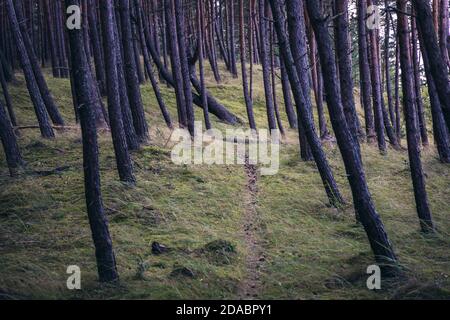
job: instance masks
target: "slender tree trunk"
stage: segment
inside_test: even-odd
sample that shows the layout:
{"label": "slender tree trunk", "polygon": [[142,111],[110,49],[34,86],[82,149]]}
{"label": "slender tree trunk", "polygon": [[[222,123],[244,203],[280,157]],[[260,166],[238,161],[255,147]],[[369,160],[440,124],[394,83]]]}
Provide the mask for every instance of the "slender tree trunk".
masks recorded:
{"label": "slender tree trunk", "polygon": [[3,94],[8,112],[11,123],[14,127],[17,126],[17,122],[15,114],[12,105],[11,97],[9,92],[8,87],[4,73],[3,69],[0,64],[0,84],[2,88]]}
{"label": "slender tree trunk", "polygon": [[[394,130],[395,134],[397,129],[395,123],[395,113],[393,100],[392,95],[391,71],[390,60],[390,46],[391,18],[390,13],[386,11],[385,26],[384,52],[385,68],[385,76],[386,90],[388,106],[390,121],[393,127],[393,132]],[[385,0],[385,6],[387,9],[389,5],[388,0]]]}
{"label": "slender tree trunk", "polygon": [[185,34],[186,31],[184,17],[184,9],[182,5],[182,0],[174,0],[175,6],[176,25],[178,41],[179,53],[181,65],[182,83],[185,100],[186,111],[187,119],[187,126],[192,136],[194,135],[195,129],[195,116],[193,108],[193,100],[192,95],[191,80],[188,57],[188,45]]}
{"label": "slender tree trunk", "polygon": [[317,37],[318,48],[324,75],[324,84],[327,95],[328,106],[332,123],[345,165],[349,182],[352,190],[354,206],[358,216],[365,229],[373,252],[377,261],[387,274],[396,271],[396,257],[391,244],[385,231],[384,226],[375,208],[366,182],[364,169],[359,151],[351,137],[350,131],[346,122],[338,86],[336,65],[332,48],[332,41],[328,29],[327,21],[323,18],[316,0],[306,0],[309,15]]}
{"label": "slender tree trunk", "polygon": [[241,61],[242,77],[242,81],[244,97],[246,105],[247,114],[250,126],[251,129],[256,130],[256,125],[253,110],[253,103],[251,97],[249,93],[247,77],[246,62],[246,50],[245,41],[244,18],[244,0],[239,0],[239,16],[240,38],[240,53]]}
{"label": "slender tree trunk", "polygon": [[64,121],[55,104],[40,67],[39,62],[35,54],[31,40],[28,33],[28,29],[26,24],[24,15],[22,9],[21,1],[15,1],[15,7],[17,18],[19,22],[19,26],[22,34],[22,38],[24,42],[32,69],[35,76],[36,82],[38,86],[47,111],[50,117],[54,124],[60,126],[64,126]]}
{"label": "slender tree trunk", "polygon": [[398,31],[397,33],[397,38],[396,36],[397,41],[396,48],[396,62],[395,69],[396,67],[395,74],[395,116],[396,114],[395,122],[397,138],[400,144],[402,133],[401,119],[400,108],[400,55],[400,50],[398,42]]}
{"label": "slender tree trunk", "polygon": [[[123,46],[119,44],[116,48],[115,54],[117,58],[117,72],[118,74],[120,102],[122,118],[128,149],[131,151],[135,151],[139,150],[140,146],[140,140],[137,134],[134,123],[133,118],[132,112],[130,104],[130,100],[128,94],[127,82],[125,74],[125,68],[123,56]],[[120,21],[120,17],[115,17],[119,15],[117,11],[113,18],[114,20],[114,24],[115,38],[120,40],[119,33],[119,29],[118,21]]]}
{"label": "slender tree trunk", "polygon": [[137,29],[144,59],[144,65],[149,78],[159,106],[166,123],[169,128],[172,129],[173,125],[171,117],[169,112],[165,104],[158,84],[154,74],[152,65],[150,57],[148,52],[147,47],[146,39],[144,34],[143,19],[139,4],[139,0],[134,0],[136,14],[137,20]]}
{"label": "slender tree trunk", "polygon": [[[285,30],[286,21],[283,14],[280,4],[277,0],[270,0],[270,4],[272,8],[273,12],[275,26],[278,37],[278,41],[281,54],[285,62],[286,67],[297,108],[298,121],[302,123],[313,155],[320,174],[329,200],[332,205],[337,206],[345,203],[340,193],[331,169],[329,165],[325,154],[322,148],[321,143],[315,131],[313,118],[311,110],[307,104],[307,96],[310,93],[305,93],[302,86]],[[295,0],[295,9],[299,11],[303,4],[300,0]]]}
{"label": "slender tree trunk", "polygon": [[[115,256],[109,231],[107,218],[103,206],[100,183],[99,161],[97,135],[93,112],[96,106],[92,102],[96,95],[93,89],[89,84],[91,83],[89,78],[90,68],[84,48],[84,42],[82,36],[82,31],[75,29],[68,31],[71,51],[72,69],[74,83],[78,104],[77,109],[79,113],[83,142],[83,161],[86,201],[89,220],[92,236],[95,248],[99,278],[101,282],[112,282],[118,280],[118,276]],[[65,0],[67,6],[79,4],[77,0]]]}
{"label": "slender tree trunk", "polygon": [[101,0],[101,13],[105,51],[105,62],[107,82],[108,102],[109,116],[114,148],[116,157],[117,167],[121,181],[133,184],[135,183],[131,159],[129,153],[124,129],[119,92],[119,80],[117,58],[116,50],[119,50],[119,43],[115,33],[113,4],[112,0]]}
{"label": "slender tree trunk", "polygon": [[203,31],[205,30],[204,19],[204,11],[203,4],[200,0],[197,5],[197,15],[198,37],[199,63],[199,69],[201,89],[201,93],[202,103],[205,107],[204,112],[205,125],[207,130],[210,130],[212,127],[210,120],[208,106],[207,97],[207,93],[205,80],[204,69],[204,51],[203,53],[204,44]]}
{"label": "slender tree trunk", "polygon": [[423,45],[426,49],[426,50],[430,64],[430,68],[440,100],[447,127],[450,131],[450,84],[445,61],[438,44],[437,38],[433,24],[433,20],[429,3],[425,0],[412,0],[416,14],[417,22],[420,27],[422,34]]}
{"label": "slender tree trunk", "polygon": [[6,158],[6,160],[9,170],[11,176],[17,175],[18,171],[24,164],[17,141],[16,137],[13,130],[12,126],[2,102],[0,101],[0,139],[1,139]]}
{"label": "slender tree trunk", "polygon": [[123,55],[123,59],[128,96],[132,113],[134,126],[135,127],[136,133],[142,143],[145,143],[149,137],[148,128],[140,90],[139,81],[137,74],[137,69],[135,61],[134,52],[132,30],[130,11],[130,0],[120,0],[120,12],[122,32]]}
{"label": "slender tree trunk", "polygon": [[[441,163],[450,163],[450,136],[447,128],[445,124],[444,116],[443,116],[440,102],[439,98],[433,78],[431,74],[430,67],[430,63],[426,52],[422,45],[421,47],[424,64],[424,67],[428,85],[428,91],[430,99],[431,110],[433,122],[433,129],[434,137],[438,152]],[[418,28],[419,39],[423,38],[420,31],[420,28]]]}
{"label": "slender tree trunk", "polygon": [[[410,51],[410,43],[408,17],[404,14],[398,13],[398,28],[400,44],[400,51],[402,75],[402,80],[404,111],[406,122],[409,159],[417,211],[420,221],[422,231],[430,233],[434,228],[428,201],[423,170],[420,155],[420,149],[418,143],[417,114],[415,103],[415,99],[412,62]],[[407,12],[407,0],[397,0],[397,9],[401,12]]]}
{"label": "slender tree trunk", "polygon": [[422,142],[423,146],[428,146],[429,144],[427,128],[425,116],[425,112],[424,107],[421,90],[420,67],[419,55],[417,43],[418,39],[416,25],[414,18],[411,21],[411,27],[412,55],[413,75],[415,92],[418,120],[420,135]]}
{"label": "slender tree trunk", "polygon": [[98,83],[101,94],[104,95],[106,94],[106,76],[104,62],[104,57],[103,52],[101,46],[101,39],[98,20],[97,17],[97,4],[96,0],[88,0],[89,2],[88,18],[90,27],[90,32],[92,39],[92,46],[95,65],[97,83]]}
{"label": "slender tree trunk", "polygon": [[289,124],[292,129],[297,129],[298,127],[298,122],[296,114],[294,110],[291,93],[291,88],[284,60],[280,57],[280,66],[282,87],[285,107],[286,113],[288,118]]}
{"label": "slender tree trunk", "polygon": [[[307,52],[305,24],[305,16],[302,2],[295,0],[286,3],[287,9],[287,24],[290,41],[291,51],[295,62],[295,66],[302,88],[304,95],[306,106],[309,110],[312,114],[312,104],[310,95],[311,87],[308,79],[306,75],[309,69]],[[299,134],[301,157],[304,161],[310,161],[314,158],[312,152],[309,139],[308,139],[304,128],[302,122],[299,122]],[[291,81],[291,88],[293,85]]]}
{"label": "slender tree trunk", "polygon": [[[373,107],[374,111],[375,127],[377,135],[378,147],[381,153],[383,154],[387,152],[387,148],[385,138],[385,125],[384,121],[382,104],[381,79],[381,71],[379,61],[378,48],[378,44],[377,46],[379,40],[378,31],[375,29],[369,31],[368,39],[369,47],[370,69],[371,73],[372,93]],[[371,0],[368,0],[368,4],[372,5]]]}
{"label": "slender tree trunk", "polygon": [[261,42],[260,51],[261,63],[263,71],[263,78],[265,95],[266,103],[266,108],[268,120],[268,126],[270,130],[276,130],[277,128],[276,118],[275,114],[272,88],[270,78],[270,68],[268,48],[267,46],[268,38],[267,34],[268,32],[267,14],[266,0],[259,0],[259,7],[260,25],[260,44]]}
{"label": "slender tree trunk", "polygon": [[357,0],[358,22],[358,32],[359,54],[359,61],[361,81],[361,90],[362,102],[365,114],[365,118],[366,134],[368,142],[371,143],[375,141],[375,128],[373,110],[371,99],[372,95],[372,90],[370,73],[367,43],[368,41],[366,25],[367,9],[367,0]]}
{"label": "slender tree trunk", "polygon": [[18,52],[19,59],[21,63],[29,93],[33,104],[40,128],[41,135],[45,138],[54,138],[54,133],[50,124],[45,105],[40,92],[31,64],[22,36],[14,7],[13,0],[6,0],[6,8],[10,22],[11,30]]}
{"label": "slender tree trunk", "polygon": [[235,44],[235,4],[234,0],[230,0],[227,2],[229,5],[229,48],[230,64],[231,72],[234,78],[238,78],[236,61]]}
{"label": "slender tree trunk", "polygon": [[349,33],[348,0],[335,1],[337,17],[335,24],[336,34],[335,32],[336,51],[338,59],[339,75],[342,99],[344,103],[344,113],[351,132],[355,140],[355,143],[359,145],[359,141],[358,139],[361,135],[359,119],[356,110],[353,91],[352,66],[351,51]]}

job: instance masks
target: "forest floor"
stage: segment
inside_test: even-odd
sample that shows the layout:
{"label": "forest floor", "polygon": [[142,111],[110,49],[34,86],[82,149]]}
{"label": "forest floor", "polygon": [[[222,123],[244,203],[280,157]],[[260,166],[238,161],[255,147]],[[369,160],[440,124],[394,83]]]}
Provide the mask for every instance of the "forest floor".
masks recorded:
{"label": "forest floor", "polygon": [[[85,208],[82,167],[82,145],[78,128],[58,132],[56,140],[42,140],[35,129],[21,130],[20,146],[28,165],[25,173],[16,178],[9,178],[3,153],[0,153],[0,299],[40,298],[59,299],[220,299],[252,298],[261,299],[392,299],[415,298],[450,299],[450,166],[439,163],[433,145],[422,153],[430,204],[438,230],[435,236],[421,234],[415,208],[407,152],[390,150],[387,155],[380,155],[376,146],[363,145],[362,150],[369,186],[405,274],[401,279],[383,280],[381,290],[373,291],[366,289],[367,267],[374,262],[363,228],[355,223],[352,205],[338,209],[330,208],[315,164],[300,162],[296,131],[290,129],[282,143],[280,172],[273,176],[257,176],[251,166],[176,166],[171,160],[170,131],[166,129],[149,84],[145,84],[142,89],[148,120],[151,126],[151,143],[133,155],[138,183],[136,187],[125,186],[118,181],[111,140],[107,131],[99,134],[103,200],[108,217],[121,280],[119,285],[98,284],[93,246]],[[210,91],[228,108],[245,119],[245,106],[239,81],[223,74],[223,82],[217,86],[209,77]],[[11,87],[14,105],[20,125],[36,125],[35,116],[21,75],[17,75],[21,84]],[[69,80],[48,78],[49,86],[69,125],[75,126]],[[351,204],[351,196],[339,152],[335,145],[327,144],[325,148],[343,195]],[[258,125],[266,127],[263,91],[259,84],[261,79],[258,72],[255,76],[255,109]],[[82,290],[72,292],[66,288],[67,268],[70,264],[81,267]],[[165,99],[175,119],[176,114],[174,95],[165,85],[161,85]],[[159,255],[152,254],[153,241],[165,245],[169,251]],[[215,121],[214,126],[223,130],[228,126]],[[279,103],[282,108],[281,88]]]}

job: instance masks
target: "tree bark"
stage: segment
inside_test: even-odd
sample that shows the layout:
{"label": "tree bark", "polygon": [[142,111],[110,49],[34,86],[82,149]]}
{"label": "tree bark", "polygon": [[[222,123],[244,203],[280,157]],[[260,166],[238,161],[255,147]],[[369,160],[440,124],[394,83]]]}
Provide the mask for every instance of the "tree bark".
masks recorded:
{"label": "tree bark", "polygon": [[422,44],[426,49],[430,66],[431,73],[433,77],[441,104],[447,127],[450,131],[450,84],[445,61],[440,49],[434,28],[430,5],[427,0],[412,0],[415,9],[417,22],[420,27],[422,34]]}
{"label": "tree bark", "polygon": [[[90,85],[90,80],[87,75],[90,73],[90,67],[84,49],[84,42],[82,36],[82,31],[74,29],[68,31],[71,51],[72,67],[74,85],[78,103],[77,108],[79,112],[83,143],[83,161],[86,202],[90,226],[95,249],[99,279],[102,282],[110,282],[117,281],[119,277],[117,272],[116,261],[108,226],[108,222],[104,210],[101,192],[100,182],[99,161],[97,135],[93,112],[95,106],[93,102],[96,94]],[[65,0],[66,6],[74,5],[78,4],[78,0]]]}
{"label": "tree bark", "polygon": [[141,143],[147,142],[149,137],[148,128],[140,90],[139,80],[137,74],[137,70],[134,52],[132,30],[130,11],[130,0],[120,0],[120,16],[122,36],[123,54],[123,59],[126,83],[129,101],[136,133]]}
{"label": "tree bark", "polygon": [[105,52],[105,62],[107,81],[108,103],[109,114],[111,130],[116,159],[120,180],[131,184],[135,184],[131,159],[128,151],[128,147],[124,130],[119,92],[119,79],[116,49],[117,51],[119,47],[119,43],[115,33],[113,4],[112,0],[101,0],[101,12]]}
{"label": "tree bark", "polygon": [[[329,165],[325,154],[322,148],[321,143],[315,131],[312,112],[306,102],[306,97],[307,93],[304,92],[303,87],[300,81],[298,72],[295,65],[294,59],[285,30],[286,21],[283,14],[279,1],[275,0],[269,0],[271,5],[274,18],[275,27],[278,37],[278,41],[281,54],[285,62],[288,75],[290,80],[295,102],[297,107],[297,111],[298,121],[304,126],[306,136],[311,147],[311,150],[323,182],[325,190],[331,205],[335,206],[339,206],[345,202],[340,193],[331,169]],[[304,4],[299,0],[295,0],[297,10]]]}
{"label": "tree bark", "polygon": [[358,24],[358,32],[359,54],[359,62],[361,82],[361,90],[362,102],[365,114],[365,118],[366,134],[368,142],[371,143],[375,141],[375,130],[373,110],[371,99],[372,93],[370,71],[367,45],[368,41],[366,26],[367,10],[367,0],[357,0]]}
{"label": "tree bark", "polygon": [[332,41],[328,29],[327,21],[323,18],[316,0],[306,0],[309,15],[316,35],[321,63],[324,76],[324,84],[327,95],[328,106],[332,123],[336,136],[337,142],[341,152],[352,192],[355,209],[360,220],[364,227],[377,262],[385,273],[389,274],[398,270],[395,265],[397,260],[391,244],[385,231],[384,226],[375,208],[366,182],[364,169],[359,151],[355,144],[345,119],[343,108],[338,86],[336,65],[332,47]]}
{"label": "tree bark", "polygon": [[45,138],[54,138],[54,133],[50,124],[45,105],[40,92],[27,51],[20,29],[15,10],[14,5],[12,0],[6,0],[6,7],[8,15],[10,21],[11,31],[15,41],[18,52],[19,59],[23,70],[29,92],[35,111],[39,123],[41,135]]}
{"label": "tree bark", "polygon": [[[407,131],[408,149],[409,159],[417,211],[420,220],[420,224],[423,232],[432,232],[434,228],[428,201],[423,170],[420,155],[420,149],[418,143],[417,114],[415,103],[416,102],[414,89],[412,60],[410,52],[410,43],[408,17],[404,14],[398,13],[398,29],[400,44],[400,56],[402,76],[403,100]],[[397,9],[401,12],[407,12],[407,0],[397,0]]]}

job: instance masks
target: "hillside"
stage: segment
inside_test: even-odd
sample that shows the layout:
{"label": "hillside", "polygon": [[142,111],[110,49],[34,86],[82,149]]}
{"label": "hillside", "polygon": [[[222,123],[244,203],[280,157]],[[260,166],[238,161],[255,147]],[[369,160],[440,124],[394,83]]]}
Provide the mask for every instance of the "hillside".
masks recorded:
{"label": "hillside", "polygon": [[[423,152],[423,163],[426,174],[429,199],[437,229],[436,235],[425,235],[420,232],[414,201],[407,152],[390,150],[387,156],[381,156],[376,146],[364,144],[362,150],[369,186],[404,270],[404,276],[382,283],[381,291],[369,291],[366,286],[366,268],[374,262],[364,231],[355,221],[350,192],[339,153],[334,143],[327,143],[325,147],[340,187],[349,205],[338,210],[329,207],[315,163],[300,162],[296,130],[288,131],[281,147],[281,167],[278,175],[253,178],[251,170],[242,166],[175,166],[170,159],[170,131],[165,127],[149,83],[142,87],[143,98],[151,130],[151,143],[132,155],[138,183],[136,187],[129,187],[118,182],[110,136],[108,132],[100,132],[100,156],[103,198],[109,221],[121,281],[119,285],[102,285],[98,283],[94,251],[87,218],[84,197],[80,132],[75,123],[69,81],[48,76],[47,81],[70,129],[58,132],[55,140],[42,140],[37,129],[21,129],[20,146],[27,164],[27,172],[16,178],[9,177],[4,154],[0,155],[0,298],[56,298],[205,299],[231,299],[251,297],[262,299],[333,299],[450,298],[450,187],[450,167],[439,162],[433,146]],[[232,79],[224,70],[224,82],[217,86],[208,72],[209,89],[225,106],[245,119],[245,110],[240,79]],[[35,120],[22,75],[16,74],[21,83],[11,87],[13,102],[20,125],[34,125]],[[260,127],[266,126],[264,98],[260,74],[257,69],[254,95],[256,119]],[[82,291],[69,291],[66,287],[66,267],[77,264],[82,269]],[[176,115],[175,99],[172,90],[161,84],[164,98],[172,114]],[[167,246],[169,251],[157,256],[151,252],[154,241]],[[213,126],[224,131],[227,126],[214,120]],[[246,227],[250,222],[254,226],[249,233]]]}

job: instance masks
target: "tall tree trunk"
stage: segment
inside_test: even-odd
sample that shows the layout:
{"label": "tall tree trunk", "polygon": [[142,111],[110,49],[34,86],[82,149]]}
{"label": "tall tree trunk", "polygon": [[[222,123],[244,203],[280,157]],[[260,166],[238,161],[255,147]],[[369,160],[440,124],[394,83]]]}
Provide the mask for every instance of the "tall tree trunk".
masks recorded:
{"label": "tall tree trunk", "polygon": [[[242,81],[244,97],[246,105],[247,114],[250,126],[251,129],[256,130],[256,126],[253,109],[253,103],[249,92],[248,85],[247,77],[246,60],[245,32],[244,27],[244,0],[239,0],[239,14],[240,48],[241,65],[242,73]],[[251,19],[251,17],[248,18]]]}
{"label": "tall tree trunk", "polygon": [[266,0],[259,0],[258,3],[260,22],[260,44],[261,42],[260,51],[261,63],[263,71],[263,78],[265,95],[266,103],[266,108],[268,120],[268,126],[270,130],[276,130],[277,126],[274,107],[273,96],[272,88],[270,78],[270,68],[268,48],[267,44],[268,42],[268,31],[267,14],[268,10],[266,4]]}
{"label": "tall tree trunk", "polygon": [[204,9],[203,4],[200,0],[197,5],[197,17],[198,39],[199,63],[199,72],[200,76],[201,92],[202,104],[205,106],[204,111],[204,117],[206,129],[209,130],[213,127],[212,126],[210,121],[209,112],[207,98],[207,93],[205,80],[204,69],[204,39],[203,37],[205,28],[204,21]]}
{"label": "tall tree trunk", "polygon": [[366,182],[364,169],[359,151],[355,144],[345,119],[343,108],[338,86],[336,65],[332,47],[332,41],[328,29],[327,21],[323,18],[316,0],[306,0],[308,10],[310,19],[315,31],[324,77],[324,84],[327,95],[328,106],[332,123],[336,136],[338,145],[341,151],[353,196],[354,206],[358,216],[365,229],[373,252],[377,261],[387,274],[396,271],[396,257],[391,244],[385,231],[384,226],[375,208]]}
{"label": "tall tree trunk", "polygon": [[[181,62],[179,50],[178,45],[176,24],[175,23],[175,19],[174,0],[165,0],[166,6],[166,20],[168,29],[168,33],[170,48],[170,54],[173,82],[177,102],[177,106],[179,122],[180,126],[187,127],[188,120],[187,119],[187,114],[185,97],[184,93],[183,78],[181,71]],[[152,45],[148,40],[146,45]]]}
{"label": "tall tree trunk", "polygon": [[131,159],[128,151],[128,147],[124,130],[119,92],[119,80],[117,58],[116,50],[119,50],[119,43],[115,33],[113,4],[112,0],[101,0],[101,14],[104,40],[105,54],[105,62],[107,81],[108,103],[109,114],[112,137],[116,157],[117,167],[121,181],[134,184],[135,181]]}
{"label": "tall tree trunk", "polygon": [[[128,91],[127,82],[125,74],[125,68],[123,54],[123,46],[119,45],[117,46],[115,54],[117,58],[117,69],[119,85],[120,104],[121,108],[122,118],[128,149],[131,151],[135,151],[139,150],[140,146],[140,139],[137,134],[134,123],[133,118]],[[119,12],[118,14],[117,9],[114,18],[114,24],[115,38],[120,40],[119,20],[120,22]]]}
{"label": "tall tree trunk", "polygon": [[88,18],[90,29],[90,34],[92,38],[92,46],[95,65],[96,74],[96,78],[98,83],[101,94],[104,95],[106,94],[106,76],[104,62],[104,57],[103,52],[101,46],[101,39],[99,25],[97,17],[97,0],[88,0],[89,2]]}
{"label": "tall tree trunk", "polygon": [[335,2],[337,18],[335,22],[335,27],[336,31],[335,36],[336,48],[338,60],[339,74],[341,93],[344,104],[344,112],[350,130],[355,140],[355,143],[359,145],[359,140],[357,139],[361,136],[359,119],[356,110],[353,91],[352,66],[351,51],[349,33],[348,0],[341,0]]}
{"label": "tall tree trunk", "polygon": [[24,164],[17,141],[16,137],[5,109],[4,108],[3,104],[0,99],[0,139],[1,139],[6,158],[6,160],[9,170],[11,176],[15,176],[18,172],[17,172]]}
{"label": "tall tree trunk", "polygon": [[292,129],[297,129],[298,127],[298,122],[297,117],[294,110],[291,93],[291,88],[284,60],[280,57],[280,63],[281,79],[283,94],[286,113],[288,118],[289,124]]}
{"label": "tall tree trunk", "polygon": [[[275,0],[270,0],[274,18],[275,28],[277,33],[279,46],[282,57],[285,62],[287,72],[290,80],[294,98],[297,108],[298,121],[303,125],[309,144],[324,185],[326,193],[331,204],[337,207],[345,202],[340,193],[331,169],[329,165],[325,154],[322,148],[321,143],[315,131],[313,118],[311,110],[307,104],[307,96],[309,96],[309,92],[305,93],[302,86],[288,39],[285,30],[286,20],[283,14],[279,1]],[[300,15],[298,11],[303,5],[300,0],[295,0],[295,4],[296,16]]]}
{"label": "tall tree trunk", "polygon": [[[391,70],[390,61],[390,48],[391,18],[390,14],[387,10],[385,20],[384,51],[385,73],[385,77],[387,100],[390,119],[390,123],[392,124],[394,132],[396,133],[395,117],[395,113],[393,100],[392,95]],[[388,0],[385,0],[385,6],[387,9],[389,5]]]}
{"label": "tall tree trunk", "polygon": [[195,116],[193,108],[193,102],[190,71],[188,57],[188,45],[185,34],[186,31],[184,17],[184,9],[182,5],[182,0],[174,0],[175,4],[176,27],[177,31],[178,43],[180,60],[181,64],[181,69],[183,90],[185,98],[186,111],[187,119],[187,126],[192,136],[194,135],[195,131]]}
{"label": "tall tree trunk", "polygon": [[229,16],[229,46],[230,66],[231,72],[234,78],[238,78],[236,61],[235,42],[235,4],[234,0],[229,0],[228,2],[227,0],[229,11],[228,10]]}
{"label": "tall tree trunk", "polygon": [[[420,45],[421,49],[424,63],[424,67],[428,85],[428,91],[430,99],[431,110],[433,122],[433,129],[434,137],[438,152],[441,163],[450,163],[450,137],[449,132],[445,124],[444,116],[443,116],[440,102],[439,98],[433,78],[431,74],[430,68],[430,64],[427,53],[424,47]],[[419,39],[423,38],[420,31],[420,28],[418,28]]]}
{"label": "tall tree trunk", "polygon": [[[302,88],[304,95],[306,106],[312,114],[312,104],[310,95],[311,89],[308,77],[305,75],[309,69],[306,40],[305,17],[303,6],[301,1],[294,0],[286,3],[287,9],[287,24],[290,41],[291,51],[295,62],[295,66]],[[304,161],[311,161],[314,157],[311,151],[310,142],[306,135],[305,129],[303,126],[302,122],[299,122],[299,134],[301,157]],[[293,85],[291,81],[291,88]]]}
{"label": "tall tree trunk", "polygon": [[[94,120],[93,110],[95,109],[94,101],[96,94],[90,84],[91,82],[88,76],[90,72],[90,66],[84,48],[84,43],[81,30],[74,29],[68,31],[71,51],[73,80],[78,103],[77,109],[79,113],[82,133],[83,145],[83,161],[86,201],[89,220],[92,236],[95,248],[99,278],[100,282],[112,282],[118,280],[118,276],[115,256],[109,231],[107,218],[104,209],[102,199],[100,181],[98,147],[96,127]],[[65,0],[66,7],[79,4],[78,0]]]}
{"label": "tall tree trunk", "polygon": [[123,52],[123,59],[125,74],[128,96],[132,113],[134,126],[136,131],[136,133],[142,143],[145,143],[149,137],[148,128],[140,90],[139,80],[137,74],[137,69],[135,61],[134,53],[132,29],[130,11],[130,0],[120,0],[120,10]]}
{"label": "tall tree trunk", "polygon": [[398,28],[400,44],[400,51],[402,75],[403,100],[407,131],[408,149],[409,159],[417,211],[420,221],[422,231],[429,232],[434,229],[426,191],[425,180],[420,155],[420,149],[418,144],[417,113],[415,103],[415,98],[413,76],[413,72],[410,45],[410,38],[408,32],[409,27],[408,22],[408,17],[400,12],[407,12],[407,0],[397,0],[397,9],[399,10],[398,19]]}
{"label": "tall tree trunk", "polygon": [[35,111],[38,121],[41,134],[44,138],[54,138],[54,133],[50,124],[45,105],[40,92],[27,51],[20,29],[15,10],[14,5],[12,0],[6,0],[6,7],[13,37],[17,47],[19,59],[25,76],[27,86]]}
{"label": "tall tree trunk", "polygon": [[366,25],[367,11],[367,0],[357,0],[358,24],[358,32],[359,54],[359,60],[361,83],[361,93],[365,117],[366,134],[368,142],[371,143],[375,141],[375,128],[373,110],[371,99],[372,95],[372,91],[367,44],[368,41]]}
{"label": "tall tree trunk", "polygon": [[417,21],[422,33],[422,44],[426,49],[426,50],[430,64],[430,68],[440,100],[447,127],[450,131],[450,84],[445,61],[440,49],[434,28],[430,5],[427,0],[412,0],[415,9]]}
{"label": "tall tree trunk", "polygon": [[156,97],[162,114],[168,127],[172,130],[173,126],[171,117],[166,105],[164,102],[160,89],[154,74],[150,56],[149,55],[147,48],[146,38],[144,32],[143,20],[142,13],[140,10],[139,0],[134,0],[135,9],[137,20],[137,29],[140,42],[144,59],[144,65],[152,86],[154,92]]}
{"label": "tall tree trunk", "polygon": [[416,25],[414,18],[413,20],[412,18],[411,23],[412,58],[413,74],[415,93],[417,110],[420,135],[422,142],[423,146],[428,146],[429,144],[426,121],[425,117],[425,113],[421,90],[420,67],[419,54],[417,44],[418,39]]}
{"label": "tall tree trunk", "polygon": [[11,97],[9,92],[8,87],[4,73],[3,69],[0,64],[0,84],[2,88],[3,94],[8,112],[11,123],[13,126],[17,126],[17,122],[15,114],[12,105]]}
{"label": "tall tree trunk", "polygon": [[[377,135],[378,147],[381,153],[386,154],[387,150],[385,138],[385,125],[384,121],[382,104],[381,79],[381,71],[379,61],[378,46],[379,38],[377,29],[370,30],[368,35],[369,53],[370,69],[371,73],[372,93],[373,107],[374,111],[375,127]],[[372,1],[368,0],[368,4],[372,6]]]}

